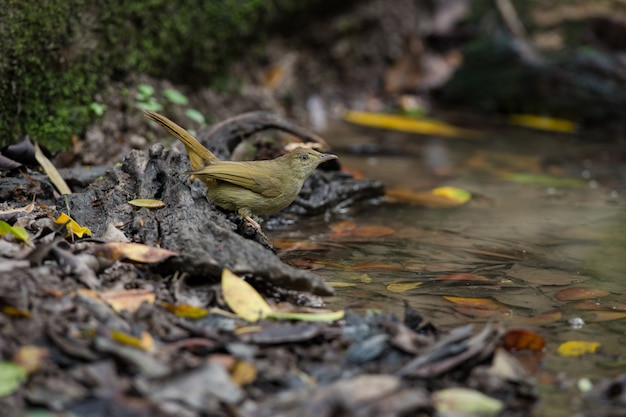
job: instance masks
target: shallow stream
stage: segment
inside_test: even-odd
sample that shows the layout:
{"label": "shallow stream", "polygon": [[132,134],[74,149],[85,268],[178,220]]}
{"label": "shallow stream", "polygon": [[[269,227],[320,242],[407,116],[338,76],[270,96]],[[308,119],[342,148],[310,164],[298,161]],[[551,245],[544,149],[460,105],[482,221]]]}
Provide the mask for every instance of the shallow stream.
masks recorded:
{"label": "shallow stream", "polygon": [[[314,221],[288,231],[272,231],[270,237],[281,240],[284,260],[300,267],[310,268],[335,286],[336,296],[325,300],[329,307],[392,312],[402,317],[405,300],[436,326],[451,328],[470,322],[484,323],[494,317],[508,329],[521,328],[535,332],[545,339],[545,352],[531,356],[525,366],[533,372],[542,396],[535,415],[568,416],[585,405],[582,392],[601,378],[626,373],[626,149],[623,143],[573,135],[551,134],[519,128],[506,128],[484,133],[482,140],[434,139],[377,130],[362,130],[345,126],[327,134],[343,165],[358,170],[366,177],[380,179],[388,189],[400,188],[422,191],[445,185],[471,191],[472,201],[455,208],[428,208],[405,202],[382,202],[333,215],[329,222]],[[579,356],[562,356],[557,349],[566,341],[600,342],[599,350]]]}

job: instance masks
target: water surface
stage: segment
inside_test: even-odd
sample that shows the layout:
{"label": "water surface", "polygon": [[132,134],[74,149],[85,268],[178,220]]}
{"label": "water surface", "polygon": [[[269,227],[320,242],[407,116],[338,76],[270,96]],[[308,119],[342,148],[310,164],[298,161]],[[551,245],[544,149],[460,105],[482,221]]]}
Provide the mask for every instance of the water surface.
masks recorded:
{"label": "water surface", "polygon": [[[421,190],[447,185],[471,191],[474,197],[468,204],[454,208],[426,208],[411,204],[383,202],[334,214],[329,222],[352,221],[356,227],[379,226],[392,229],[386,236],[337,237],[321,219],[299,226],[298,231],[272,231],[272,237],[297,241],[305,240],[320,243],[308,250],[283,253],[286,262],[313,269],[336,287],[337,295],[326,300],[330,308],[349,308],[361,311],[375,309],[402,315],[405,300],[437,326],[450,328],[470,322],[481,324],[494,317],[508,328],[525,328],[546,338],[546,351],[534,371],[543,395],[536,414],[569,415],[581,407],[577,382],[582,378],[597,379],[625,372],[626,310],[626,151],[620,141],[602,141],[588,137],[556,135],[521,129],[512,129],[487,132],[482,140],[435,139],[380,131],[364,131],[344,127],[328,135],[343,164],[361,171],[366,177],[380,179],[388,187]],[[559,344],[572,340],[601,342],[599,352],[578,357],[562,357],[556,352]],[[561,300],[562,289],[583,287],[606,295],[580,300]],[[453,303],[449,297],[492,300],[492,304],[475,307]],[[365,156],[349,152],[354,148],[373,151]],[[403,292],[403,284],[414,287]]]}

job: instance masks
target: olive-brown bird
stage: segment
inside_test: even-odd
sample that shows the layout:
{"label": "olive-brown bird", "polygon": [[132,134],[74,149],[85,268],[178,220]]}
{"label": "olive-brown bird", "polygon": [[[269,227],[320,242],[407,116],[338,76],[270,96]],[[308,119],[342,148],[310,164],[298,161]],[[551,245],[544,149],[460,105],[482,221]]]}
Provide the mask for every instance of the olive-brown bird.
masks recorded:
{"label": "olive-brown bird", "polygon": [[158,123],[185,145],[193,171],[188,173],[196,176],[206,184],[208,197],[217,205],[225,209],[236,211],[265,237],[259,225],[251,218],[251,214],[268,214],[282,210],[293,202],[307,177],[323,162],[338,158],[331,154],[323,154],[310,148],[298,148],[273,160],[251,161],[221,161],[185,130],[167,118],[155,112],[145,110],[146,117]]}

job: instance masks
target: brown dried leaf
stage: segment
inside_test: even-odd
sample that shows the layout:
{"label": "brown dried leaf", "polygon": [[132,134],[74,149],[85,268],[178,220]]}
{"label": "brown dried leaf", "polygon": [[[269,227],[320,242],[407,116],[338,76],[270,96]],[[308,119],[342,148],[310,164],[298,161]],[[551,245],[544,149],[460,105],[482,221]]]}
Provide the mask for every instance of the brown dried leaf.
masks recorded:
{"label": "brown dried leaf", "polygon": [[523,329],[509,329],[503,337],[503,345],[506,350],[525,350],[542,351],[545,347],[545,341],[543,337],[536,333]]}
{"label": "brown dried leaf", "polygon": [[117,261],[128,261],[144,263],[155,263],[160,262],[170,257],[178,256],[178,253],[165,249],[153,247],[144,244],[120,242],[110,242],[95,246],[93,250],[94,255]]}
{"label": "brown dried leaf", "polygon": [[98,296],[109,304],[115,311],[119,312],[126,310],[132,313],[138,310],[141,305],[145,302],[153,304],[155,300],[155,293],[152,291],[144,289],[132,289],[130,290],[112,290],[98,293]]}
{"label": "brown dried leaf", "polygon": [[41,366],[43,362],[49,355],[48,349],[37,346],[27,345],[19,348],[19,350],[12,356],[12,362],[24,368],[29,374],[37,371]]}

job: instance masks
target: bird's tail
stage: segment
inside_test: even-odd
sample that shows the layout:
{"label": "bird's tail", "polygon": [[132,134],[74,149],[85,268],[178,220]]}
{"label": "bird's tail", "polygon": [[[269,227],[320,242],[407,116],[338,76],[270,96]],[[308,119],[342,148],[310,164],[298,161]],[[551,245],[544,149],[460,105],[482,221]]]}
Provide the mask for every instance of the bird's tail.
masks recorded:
{"label": "bird's tail", "polygon": [[219,159],[215,155],[203,146],[197,139],[192,136],[184,129],[166,117],[149,110],[143,110],[146,117],[156,122],[166,129],[171,134],[183,143],[189,156],[191,164],[193,170],[199,170]]}

